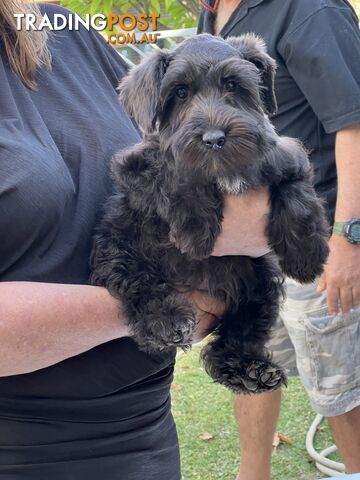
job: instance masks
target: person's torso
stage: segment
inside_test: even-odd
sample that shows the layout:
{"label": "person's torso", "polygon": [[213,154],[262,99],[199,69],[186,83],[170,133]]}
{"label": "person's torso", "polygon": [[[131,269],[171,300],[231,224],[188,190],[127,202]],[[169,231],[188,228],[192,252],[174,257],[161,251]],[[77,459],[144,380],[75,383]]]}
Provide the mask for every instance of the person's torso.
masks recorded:
{"label": "person's torso", "polygon": [[[94,230],[106,200],[113,189],[109,174],[109,166],[112,155],[119,150],[140,141],[138,131],[119,105],[116,90],[120,78],[127,71],[123,63],[98,35],[83,30],[79,32],[62,31],[50,34],[49,47],[52,57],[52,71],[40,69],[36,91],[27,90],[11,70],[4,49],[0,43],[0,86],[0,281],[30,281],[87,284],[89,276],[89,258]],[[168,412],[169,386],[172,376],[173,353],[161,355],[147,355],[141,352],[130,338],[107,343],[50,367],[28,374],[0,378],[0,424],[5,418],[20,419],[12,431],[17,440],[4,428],[0,428],[0,448],[21,442],[21,436],[29,436],[28,443],[45,444],[49,426],[58,422],[109,422],[146,416],[146,412],[153,411],[152,417]],[[65,439],[72,432],[64,427],[62,432],[54,427],[54,439]],[[55,11],[68,15],[67,10],[46,6],[50,18]]]}
{"label": "person's torso", "polygon": [[50,35],[49,45],[52,56],[52,72],[41,69],[36,91],[25,89],[10,68],[3,47],[1,47],[0,136],[1,153],[0,172],[0,229],[3,233],[0,245],[0,277],[2,281],[23,280],[69,283],[87,283],[89,274],[88,263],[93,230],[105,201],[110,192],[109,163],[114,152],[139,141],[139,136],[127,116],[119,107],[116,94],[117,76],[124,74],[126,70],[120,61],[115,67],[115,59],[104,55],[104,47],[94,35],[83,32],[60,32]]}

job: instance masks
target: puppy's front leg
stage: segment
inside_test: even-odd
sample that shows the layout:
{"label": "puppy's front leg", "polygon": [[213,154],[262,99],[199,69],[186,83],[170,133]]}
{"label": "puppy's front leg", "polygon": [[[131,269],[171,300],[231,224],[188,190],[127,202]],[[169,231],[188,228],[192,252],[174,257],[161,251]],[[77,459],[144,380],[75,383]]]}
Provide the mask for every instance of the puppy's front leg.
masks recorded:
{"label": "puppy's front leg", "polygon": [[[193,331],[196,325],[196,311],[185,295],[178,292],[162,273],[161,264],[156,257],[149,260],[137,241],[141,236],[141,229],[145,219],[136,211],[130,209],[127,197],[119,196],[114,197],[96,237],[91,258],[91,283],[108,289],[113,296],[121,301],[121,316],[126,318],[132,337],[143,351],[150,352],[156,352],[170,349],[174,347],[186,348],[190,347]],[[145,241],[150,244],[149,236]],[[164,251],[157,258],[162,258]],[[144,229],[149,231],[149,226]]]}
{"label": "puppy's front leg", "polygon": [[277,149],[277,161],[282,161],[281,168],[281,179],[270,186],[271,200],[271,211],[268,226],[268,235],[271,245],[278,256],[283,273],[303,283],[312,282],[317,276],[321,274],[328,255],[328,234],[329,230],[321,200],[316,195],[312,182],[312,177],[308,160],[306,154],[300,144],[291,139],[281,138]]}
{"label": "puppy's front leg", "polygon": [[223,199],[215,184],[187,184],[179,186],[175,192],[171,195],[167,221],[170,227],[170,232],[169,236],[170,240],[182,253],[195,260],[202,260],[209,257],[213,249],[216,239],[220,232],[221,228],[223,205]]}

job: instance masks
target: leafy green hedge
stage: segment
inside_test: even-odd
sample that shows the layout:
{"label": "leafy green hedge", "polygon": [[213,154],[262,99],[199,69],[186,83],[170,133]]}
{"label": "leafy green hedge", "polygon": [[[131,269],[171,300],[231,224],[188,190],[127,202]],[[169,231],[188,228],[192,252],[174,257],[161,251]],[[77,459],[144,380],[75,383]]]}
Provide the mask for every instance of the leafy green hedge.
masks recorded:
{"label": "leafy green hedge", "polygon": [[[200,9],[200,4],[199,0],[127,0],[121,1],[121,10],[120,12],[119,0],[62,0],[62,4],[68,8],[81,15],[88,13],[92,15],[99,13],[122,13],[133,12],[134,14],[145,13],[160,13],[159,26],[166,29],[174,29],[195,27]],[[360,0],[349,0],[354,7],[360,16]]]}
{"label": "leafy green hedge", "polygon": [[81,15],[88,13],[92,15],[100,13],[108,14],[112,12],[117,14],[131,12],[135,14],[146,13],[160,13],[160,18],[158,22],[159,28],[168,29],[174,29],[195,27],[200,9],[200,4],[198,0],[127,0],[121,1],[121,10],[119,0],[62,0],[63,5],[73,11]]}

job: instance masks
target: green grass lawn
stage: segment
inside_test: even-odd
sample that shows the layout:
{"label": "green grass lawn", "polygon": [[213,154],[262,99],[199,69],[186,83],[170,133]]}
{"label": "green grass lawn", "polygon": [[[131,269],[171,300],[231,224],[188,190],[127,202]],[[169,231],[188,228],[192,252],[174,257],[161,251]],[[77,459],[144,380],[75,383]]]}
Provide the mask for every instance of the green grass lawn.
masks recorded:
{"label": "green grass lawn", "polygon": [[[172,392],[173,410],[178,429],[182,460],[183,480],[235,480],[239,459],[238,436],[233,415],[233,403],[231,394],[223,387],[213,384],[199,363],[199,347],[195,347],[190,353],[179,355]],[[273,453],[273,480],[318,480],[321,476],[308,456],[305,447],[305,435],[314,417],[305,392],[297,379],[290,379],[289,386],[284,392],[281,416],[277,431],[293,440],[293,445],[280,444]],[[324,448],[331,443],[331,437],[326,424],[323,431],[319,432],[316,448]],[[209,440],[204,440],[200,437],[205,431],[214,437]]]}

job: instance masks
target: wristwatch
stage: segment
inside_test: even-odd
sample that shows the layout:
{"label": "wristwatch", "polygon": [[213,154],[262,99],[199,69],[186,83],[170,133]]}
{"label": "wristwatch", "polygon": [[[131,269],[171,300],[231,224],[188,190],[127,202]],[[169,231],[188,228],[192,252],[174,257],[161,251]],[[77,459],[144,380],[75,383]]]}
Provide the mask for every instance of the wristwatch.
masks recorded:
{"label": "wristwatch", "polygon": [[339,235],[344,236],[350,243],[355,244],[360,244],[360,218],[354,218],[349,221],[345,222],[337,221],[336,220],[333,226],[333,233]]}

